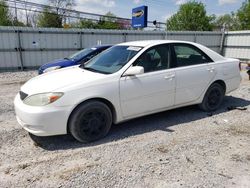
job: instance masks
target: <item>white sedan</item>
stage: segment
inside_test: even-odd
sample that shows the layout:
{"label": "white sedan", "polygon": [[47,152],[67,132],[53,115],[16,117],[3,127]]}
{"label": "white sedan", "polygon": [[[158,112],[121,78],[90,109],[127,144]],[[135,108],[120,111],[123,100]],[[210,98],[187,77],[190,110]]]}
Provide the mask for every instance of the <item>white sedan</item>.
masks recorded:
{"label": "white sedan", "polygon": [[16,116],[19,123],[23,128],[32,134],[39,136],[57,135],[71,133],[78,141],[85,142],[93,141],[105,136],[109,131],[112,124],[116,124],[126,120],[142,116],[188,105],[199,104],[200,108],[205,111],[213,111],[219,108],[225,94],[230,92],[238,88],[241,80],[239,65],[239,60],[233,59],[225,58],[213,51],[199,44],[181,41],[159,40],[152,40],[148,41],[141,41],[129,42],[116,45],[100,54],[91,60],[84,66],[76,66],[54,71],[43,75],[38,76],[30,80],[22,86],[14,101]]}

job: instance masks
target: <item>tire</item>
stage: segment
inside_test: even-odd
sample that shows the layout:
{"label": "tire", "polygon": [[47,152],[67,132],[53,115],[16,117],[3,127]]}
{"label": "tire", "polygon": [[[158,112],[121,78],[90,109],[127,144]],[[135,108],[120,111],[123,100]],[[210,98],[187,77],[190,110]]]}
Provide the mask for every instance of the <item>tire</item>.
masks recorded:
{"label": "tire", "polygon": [[211,85],[206,92],[202,102],[199,106],[203,111],[209,112],[217,110],[220,106],[223,101],[225,95],[225,91],[223,87],[219,84],[217,83],[215,83]]}
{"label": "tire", "polygon": [[250,79],[250,70],[248,70],[247,73],[249,77],[249,81]]}
{"label": "tire", "polygon": [[110,129],[112,124],[112,115],[111,111],[107,105],[101,102],[97,101],[91,101],[85,103],[81,105],[75,109],[70,117],[69,124],[69,130],[73,137],[77,140],[81,142],[86,143],[94,141],[106,136]]}

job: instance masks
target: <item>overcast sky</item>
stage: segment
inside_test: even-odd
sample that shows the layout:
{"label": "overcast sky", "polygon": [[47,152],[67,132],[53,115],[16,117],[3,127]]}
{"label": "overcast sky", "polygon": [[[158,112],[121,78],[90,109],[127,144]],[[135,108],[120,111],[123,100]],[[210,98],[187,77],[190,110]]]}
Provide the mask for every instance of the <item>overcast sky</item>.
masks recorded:
{"label": "overcast sky", "polygon": [[[116,15],[122,17],[131,18],[131,9],[138,6],[145,5],[149,6],[149,20],[155,20],[163,22],[177,11],[180,5],[181,4],[186,2],[189,0],[75,0],[77,5],[75,8],[76,10],[100,14],[104,14],[110,11]],[[241,6],[241,5],[244,0],[199,0],[206,5],[206,9],[208,14],[213,14],[220,15],[234,11],[238,10]],[[43,3],[41,4],[46,4],[47,0],[32,0],[32,2]],[[26,0],[29,1],[31,0]]]}

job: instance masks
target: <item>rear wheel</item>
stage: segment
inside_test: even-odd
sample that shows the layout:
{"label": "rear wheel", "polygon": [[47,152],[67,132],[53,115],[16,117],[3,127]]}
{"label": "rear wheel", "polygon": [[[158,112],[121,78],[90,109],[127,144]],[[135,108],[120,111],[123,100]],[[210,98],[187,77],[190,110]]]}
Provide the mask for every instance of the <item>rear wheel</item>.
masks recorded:
{"label": "rear wheel", "polygon": [[225,95],[225,91],[223,87],[219,84],[217,83],[213,83],[208,89],[204,97],[202,102],[199,106],[202,110],[207,111],[214,111],[219,108],[219,107],[223,101],[223,99]]}
{"label": "rear wheel", "polygon": [[112,115],[111,111],[107,105],[101,102],[97,101],[91,101],[86,103],[85,103],[78,107],[73,111],[73,113],[70,118],[69,125],[69,130],[73,137],[79,141],[85,143],[100,139],[101,138],[105,136],[109,131],[112,123]]}

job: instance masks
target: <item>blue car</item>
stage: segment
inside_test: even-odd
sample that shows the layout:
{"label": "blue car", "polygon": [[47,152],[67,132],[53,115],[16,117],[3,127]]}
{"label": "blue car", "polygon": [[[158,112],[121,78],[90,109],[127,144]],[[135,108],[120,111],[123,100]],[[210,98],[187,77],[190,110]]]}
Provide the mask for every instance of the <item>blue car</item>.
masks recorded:
{"label": "blue car", "polygon": [[81,64],[86,62],[98,54],[110,47],[112,47],[109,45],[105,45],[100,46],[96,46],[91,48],[87,48],[80,51],[74,54],[69,57],[63,59],[55,60],[41,66],[38,71],[38,74],[41,74],[54,70],[67,67],[76,65]]}

